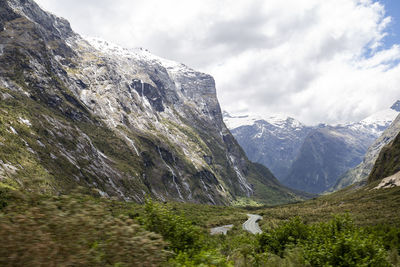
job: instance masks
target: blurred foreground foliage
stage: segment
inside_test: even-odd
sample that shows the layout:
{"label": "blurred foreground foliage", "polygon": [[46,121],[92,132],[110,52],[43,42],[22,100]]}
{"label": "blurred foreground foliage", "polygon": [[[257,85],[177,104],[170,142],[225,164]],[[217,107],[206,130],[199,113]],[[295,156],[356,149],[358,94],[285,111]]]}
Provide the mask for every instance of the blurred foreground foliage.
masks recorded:
{"label": "blurred foreground foliage", "polygon": [[[264,228],[263,234],[253,235],[243,231],[240,223],[236,223],[232,230],[226,235],[210,236],[205,221],[189,220],[182,205],[159,203],[148,199],[144,205],[104,199],[79,194],[56,196],[48,196],[29,193],[22,193],[11,188],[0,186],[0,266],[222,266],[400,266],[400,230],[397,226],[381,224],[365,226],[356,225],[349,214],[337,215],[327,221],[312,223],[307,223],[299,217],[294,217]],[[198,205],[199,213],[214,208]],[[189,219],[197,218],[194,213],[189,213]],[[209,212],[210,216],[217,216],[217,212]],[[237,209],[239,215],[244,211]],[[190,203],[190,209],[196,206]],[[214,207],[219,211],[223,207]]]}
{"label": "blurred foreground foliage", "polygon": [[147,266],[158,265],[166,260],[167,252],[164,248],[166,244],[160,235],[145,230],[133,220],[123,215],[114,216],[108,211],[107,206],[100,202],[83,196],[42,197],[37,195],[23,196],[16,202],[9,203],[0,214],[0,266],[138,266],[142,265]]}

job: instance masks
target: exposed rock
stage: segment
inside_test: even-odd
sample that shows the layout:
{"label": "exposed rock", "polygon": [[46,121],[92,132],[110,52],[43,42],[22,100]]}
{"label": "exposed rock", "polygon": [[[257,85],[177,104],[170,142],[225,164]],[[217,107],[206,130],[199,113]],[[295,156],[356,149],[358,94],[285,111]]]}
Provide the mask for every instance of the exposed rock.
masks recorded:
{"label": "exposed rock", "polygon": [[390,143],[383,147],[379,154],[378,158],[377,158],[370,174],[368,177],[368,183],[371,183],[375,181],[379,181],[385,178],[393,175],[400,171],[400,132]]}
{"label": "exposed rock", "polygon": [[[224,117],[233,134],[244,149],[249,158],[268,167],[286,186],[311,193],[322,193],[336,184],[339,177],[345,172],[359,164],[368,148],[390,124],[399,113],[394,109],[388,109],[376,113],[359,122],[333,126],[322,124],[312,127],[304,125],[292,118],[280,115],[270,116],[264,118],[251,116],[233,116],[225,112]],[[349,179],[338,183],[337,189],[354,182]]]}
{"label": "exposed rock", "polygon": [[374,188],[375,189],[381,189],[390,188],[398,186],[400,186],[400,171],[395,174],[390,176],[383,179],[382,180],[379,184],[379,185]]}
{"label": "exposed rock", "polygon": [[375,140],[373,144],[369,147],[365,155],[363,161],[359,165],[352,169],[348,171],[343,175],[339,178],[334,187],[329,190],[331,191],[335,191],[355,183],[366,183],[369,175],[377,159],[382,148],[393,140],[400,131],[400,114],[392,123],[383,133],[379,138]]}
{"label": "exposed rock", "polygon": [[246,116],[234,116],[224,112],[224,119],[228,127],[230,127],[232,133],[246,153],[250,160],[260,163],[268,167],[279,180],[283,180],[288,174],[291,166],[297,155],[308,133],[314,128],[305,126],[293,118],[278,116],[270,116],[265,118]]}
{"label": "exposed rock", "polygon": [[396,110],[394,111],[400,112],[400,100],[396,101],[391,107],[391,109]]}
{"label": "exposed rock", "polygon": [[[274,198],[264,194],[261,200],[267,203],[276,203],[276,195],[281,196],[279,202],[294,200],[298,197],[286,188],[281,186],[270,173],[256,172],[224,123],[217,98],[214,79],[209,75],[195,71],[185,65],[160,58],[140,49],[129,50],[99,39],[83,38],[71,30],[68,22],[42,10],[31,0],[10,0],[2,3],[0,22],[4,26],[0,34],[2,53],[0,57],[0,86],[1,96],[7,94],[13,97],[0,102],[2,115],[7,122],[4,127],[14,127],[19,134],[2,136],[8,141],[8,147],[0,152],[5,158],[7,149],[14,152],[6,157],[17,162],[22,157],[26,176],[17,174],[11,178],[23,180],[22,186],[31,187],[30,179],[38,179],[36,186],[47,191],[66,192],[79,185],[89,189],[94,188],[106,196],[142,202],[146,194],[162,200],[189,201],[224,205],[237,197],[253,197],[258,189],[253,187],[252,182],[260,180],[265,184],[269,182],[275,185],[270,191]],[[22,137],[36,154],[26,153],[27,148],[15,149],[21,142]],[[30,130],[26,130],[27,125],[18,120],[22,116],[32,123]]]}

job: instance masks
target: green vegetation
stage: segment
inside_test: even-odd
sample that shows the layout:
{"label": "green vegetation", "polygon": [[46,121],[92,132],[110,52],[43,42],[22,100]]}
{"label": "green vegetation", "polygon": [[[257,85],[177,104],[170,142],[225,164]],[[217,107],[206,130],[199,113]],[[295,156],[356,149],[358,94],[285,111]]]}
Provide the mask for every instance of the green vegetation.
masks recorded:
{"label": "green vegetation", "polygon": [[358,188],[350,187],[332,194],[323,196],[310,200],[293,204],[270,207],[263,207],[253,211],[268,219],[260,222],[262,226],[267,227],[297,216],[302,218],[307,223],[311,223],[328,221],[333,214],[337,214],[350,213],[356,225],[365,226],[384,224],[399,226],[400,222],[400,214],[399,210],[400,202],[400,188],[398,187],[387,189],[374,190],[373,188],[380,182],[375,182],[366,187]]}
{"label": "green vegetation", "polygon": [[400,171],[400,134],[398,134],[394,140],[383,148],[380,153],[370,174],[368,178],[369,182],[379,181],[386,177],[390,176]]}
{"label": "green vegetation", "polygon": [[126,216],[112,214],[104,203],[82,196],[75,196],[47,197],[35,195],[28,196],[14,195],[12,202],[7,203],[0,213],[0,262],[0,266],[135,266],[142,265],[147,266],[158,265],[166,260],[167,253],[164,249],[166,244],[159,235],[147,231],[141,227],[133,220]]}
{"label": "green vegetation", "polygon": [[[392,266],[400,263],[400,231],[398,218],[390,224],[384,224],[371,220],[365,225],[354,212],[338,215],[324,215],[317,219],[308,213],[310,206],[318,204],[320,199],[286,206],[242,208],[176,203],[159,203],[148,199],[144,205],[105,199],[101,199],[79,194],[56,196],[22,193],[8,186],[0,185],[0,255],[0,266],[32,266],[36,265],[51,266],[188,266]],[[253,235],[243,231],[241,225],[249,212],[254,213],[263,213],[264,218],[261,222],[264,233],[257,235]],[[209,227],[232,223],[234,227],[226,236],[222,235],[213,236],[209,235]],[[284,219],[276,210],[283,209],[288,211],[291,206],[303,215],[289,214]],[[394,197],[383,190],[373,196],[385,196],[388,203]],[[320,198],[325,202],[332,201],[334,196]],[[339,213],[340,209],[328,209],[334,213]],[[376,216],[370,212],[368,217]]]}

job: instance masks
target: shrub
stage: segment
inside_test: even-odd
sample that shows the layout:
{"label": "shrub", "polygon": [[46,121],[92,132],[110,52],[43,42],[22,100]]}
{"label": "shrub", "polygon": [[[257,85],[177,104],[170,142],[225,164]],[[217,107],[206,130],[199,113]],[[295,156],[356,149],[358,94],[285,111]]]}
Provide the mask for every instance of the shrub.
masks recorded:
{"label": "shrub", "polygon": [[70,197],[63,197],[55,199],[32,200],[36,205],[22,207],[9,204],[6,208],[4,213],[0,214],[0,266],[132,266],[153,266],[158,265],[166,260],[165,244],[159,235],[146,231],[127,217],[114,217],[106,211],[107,209],[102,205],[93,201]]}
{"label": "shrub", "polygon": [[200,228],[194,225],[183,217],[174,213],[171,208],[165,205],[156,203],[149,199],[145,202],[145,212],[141,219],[142,222],[147,230],[160,234],[165,240],[169,242],[170,247],[175,253],[184,252],[197,251],[204,247],[205,241],[205,237]]}
{"label": "shrub", "polygon": [[[348,215],[340,215],[325,223],[319,223],[312,225],[306,225],[297,217],[281,224],[276,228],[266,233],[259,235],[258,239],[260,252],[267,251],[286,259],[290,255],[298,255],[301,253],[301,257],[296,257],[297,262],[304,261],[303,265],[320,266],[389,266],[387,259],[387,254],[380,238],[363,228],[355,226],[353,222]],[[271,256],[268,262],[282,263],[284,261],[279,260],[275,257]],[[297,251],[294,254],[290,251]],[[396,234],[394,231],[392,235]]]}
{"label": "shrub", "polygon": [[387,255],[381,242],[375,235],[369,234],[362,228],[356,227],[349,216],[337,216],[333,219],[326,223],[315,224],[310,227],[310,236],[302,242],[302,247],[304,251],[304,258],[313,266],[390,266],[386,259]]}
{"label": "shrub", "polygon": [[258,237],[259,247],[261,251],[268,251],[278,255],[282,256],[285,249],[289,246],[293,246],[297,244],[301,240],[306,240],[309,236],[309,227],[303,223],[299,217],[295,217],[289,221],[281,224],[275,229],[267,233],[263,233]]}
{"label": "shrub", "polygon": [[225,256],[224,257],[221,253],[214,249],[210,249],[206,250],[202,250],[198,253],[193,255],[188,255],[190,254],[184,252],[180,252],[177,256],[169,261],[172,266],[181,267],[194,267],[201,266],[229,267],[233,266],[232,262],[228,262]]}

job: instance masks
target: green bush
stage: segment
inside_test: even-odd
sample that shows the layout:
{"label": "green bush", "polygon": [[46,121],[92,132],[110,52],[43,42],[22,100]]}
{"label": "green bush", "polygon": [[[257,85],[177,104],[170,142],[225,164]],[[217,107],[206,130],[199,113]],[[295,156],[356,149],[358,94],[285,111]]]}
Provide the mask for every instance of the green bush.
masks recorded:
{"label": "green bush", "polygon": [[303,241],[301,245],[304,251],[304,258],[313,266],[390,266],[386,259],[387,255],[381,242],[376,236],[368,233],[362,228],[355,226],[349,216],[338,216],[326,223],[321,223],[310,226],[310,235],[307,239]]}
{"label": "green bush", "polygon": [[206,266],[225,267],[229,267],[234,266],[232,262],[228,262],[225,256],[218,251],[214,249],[210,249],[208,250],[203,250],[199,251],[199,253],[191,255],[185,252],[181,252],[174,258],[169,261],[169,264],[176,267],[195,267],[199,266],[201,267]]}
{"label": "green bush", "polygon": [[258,238],[259,245],[260,251],[268,251],[281,256],[287,247],[296,245],[299,241],[307,239],[310,235],[309,231],[309,227],[303,223],[299,217],[296,217],[288,221],[281,224],[275,229],[269,232],[260,234]]}
{"label": "green bush", "polygon": [[367,230],[369,232],[380,238],[386,250],[391,250],[396,251],[400,256],[400,229],[399,227],[395,227],[385,224],[381,224],[372,227],[368,227]]}
{"label": "green bush", "polygon": [[[380,238],[374,233],[369,232],[363,228],[355,226],[348,215],[337,216],[328,222],[311,225],[306,225],[297,217],[281,224],[276,228],[266,233],[259,235],[258,238],[260,252],[268,251],[283,258],[290,254],[290,251],[294,249],[300,249],[305,265],[318,266],[390,266],[387,260],[387,253]],[[275,262],[278,262],[275,258]]]}
{"label": "green bush", "polygon": [[160,234],[165,240],[169,242],[170,248],[177,253],[182,252],[197,251],[204,247],[205,240],[205,236],[201,229],[193,224],[182,216],[176,214],[166,205],[153,202],[151,199],[147,199],[145,205],[145,212],[141,219],[141,220],[147,230]]}

